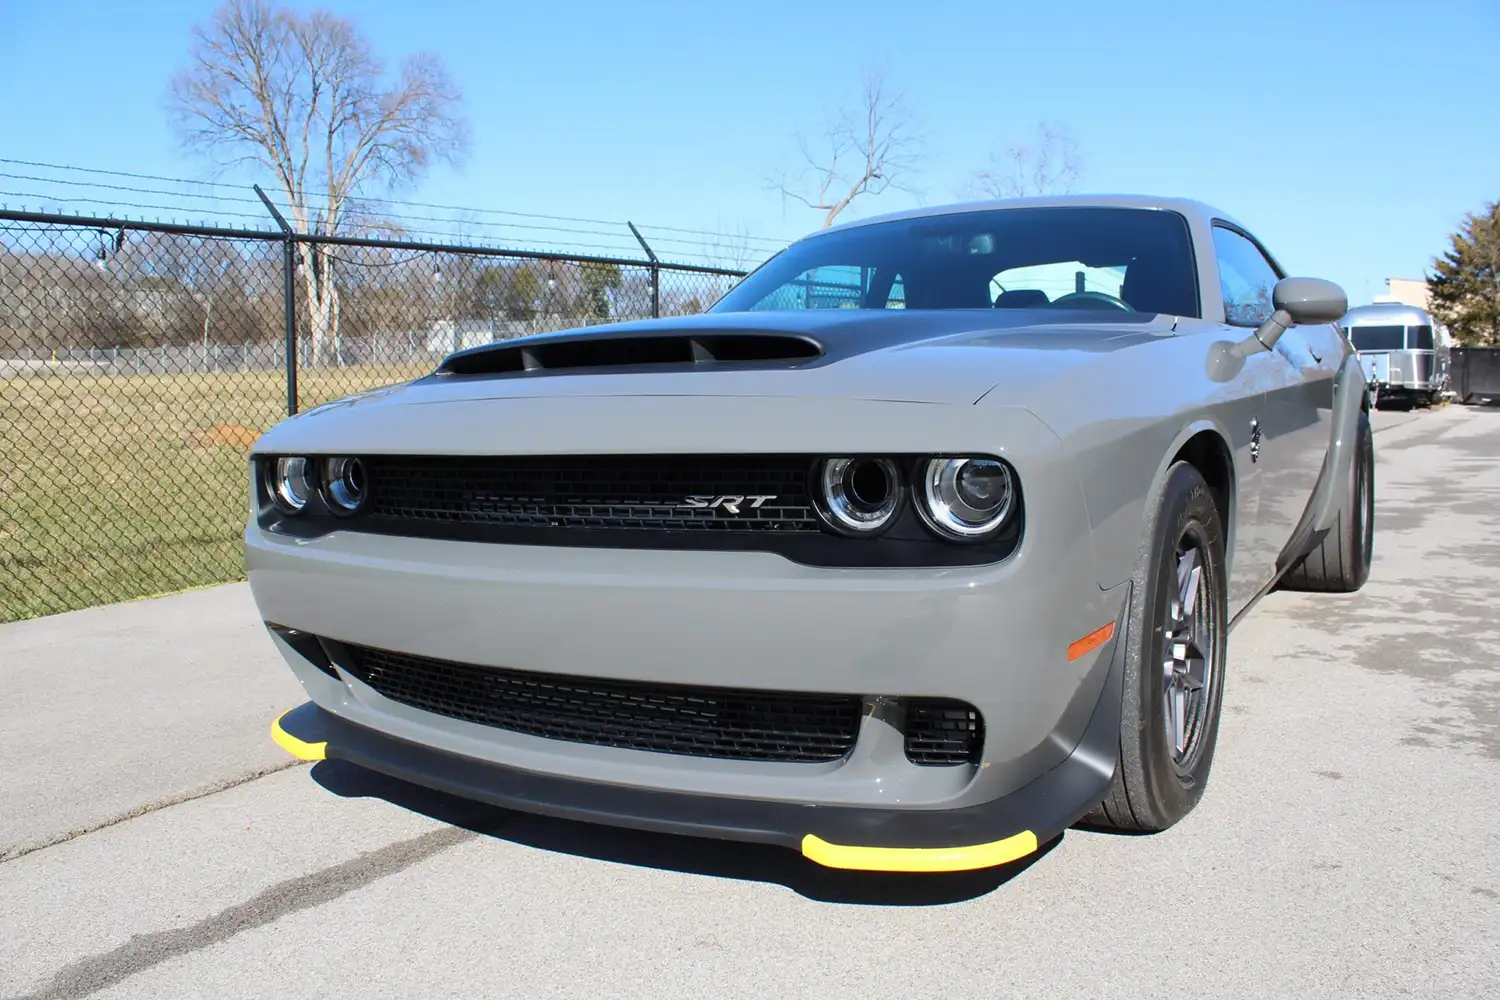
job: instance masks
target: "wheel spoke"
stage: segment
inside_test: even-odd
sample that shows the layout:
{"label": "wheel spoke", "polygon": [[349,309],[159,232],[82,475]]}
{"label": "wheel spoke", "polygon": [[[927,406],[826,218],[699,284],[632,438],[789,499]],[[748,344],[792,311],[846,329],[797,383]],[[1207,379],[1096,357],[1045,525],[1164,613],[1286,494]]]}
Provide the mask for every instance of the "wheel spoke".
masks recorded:
{"label": "wheel spoke", "polygon": [[1198,550],[1194,547],[1181,555],[1178,565],[1178,605],[1182,609],[1180,613],[1183,619],[1190,619],[1195,612],[1199,591],[1202,568],[1198,563]]}
{"label": "wheel spoke", "polygon": [[1172,717],[1172,723],[1175,740],[1174,748],[1179,754],[1185,749],[1186,743],[1187,701],[1187,693],[1181,686],[1175,686],[1172,695],[1173,708]]}
{"label": "wheel spoke", "polygon": [[1181,676],[1181,684],[1188,690],[1192,692],[1201,692],[1206,682],[1206,660],[1202,657],[1191,657],[1186,660],[1186,669]]}

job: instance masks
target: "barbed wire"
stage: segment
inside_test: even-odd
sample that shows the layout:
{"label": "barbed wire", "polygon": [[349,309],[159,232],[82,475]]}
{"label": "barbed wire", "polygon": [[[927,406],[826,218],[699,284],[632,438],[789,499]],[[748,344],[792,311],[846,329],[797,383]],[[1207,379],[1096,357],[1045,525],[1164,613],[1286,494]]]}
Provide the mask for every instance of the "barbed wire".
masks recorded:
{"label": "barbed wire", "polygon": [[[136,194],[160,195],[245,204],[259,204],[258,199],[245,195],[243,186],[229,183],[0,157],[0,164],[89,175],[208,188],[233,194],[203,194],[108,184],[103,182],[2,173],[0,177],[25,180],[34,183],[56,183]],[[352,204],[387,206],[399,210],[383,212],[388,218],[537,230],[585,235],[623,235],[616,232],[601,233],[590,230],[571,230],[561,227],[475,219],[462,220],[412,214],[406,209],[426,209],[457,212],[473,215],[535,220],[593,226],[627,227],[620,221],[445,204],[357,195],[348,199]],[[757,251],[767,253],[791,243],[789,239],[684,227],[644,224],[658,242],[726,249],[724,244],[759,244]],[[653,234],[671,233],[710,238],[711,242]],[[304,196],[311,198],[327,198],[327,192],[309,190]],[[278,190],[271,198],[284,201],[284,193]],[[104,199],[88,199],[102,204]]]}
{"label": "barbed wire", "polygon": [[[379,213],[349,212],[344,217],[366,229],[384,229],[410,237],[425,237],[440,242],[458,239],[497,248],[528,249],[550,252],[561,250],[592,249],[619,255],[639,254],[640,245],[631,234],[596,230]],[[182,206],[112,197],[97,197],[38,191],[0,190],[0,198],[20,199],[21,204],[36,203],[43,210],[57,210],[57,206],[102,205],[107,211],[124,207],[144,212],[167,213],[172,220],[178,219]],[[774,252],[761,247],[727,247],[720,243],[676,237],[662,237],[653,233],[650,240],[665,256],[690,257],[738,267]],[[202,214],[198,220],[207,225],[206,215],[219,221],[234,219],[264,225],[270,221],[264,212],[252,213],[218,207],[210,212],[203,206],[190,206]],[[578,236],[602,237],[610,242],[579,241]],[[447,228],[434,228],[431,224],[409,225],[410,222],[448,224]],[[114,190],[125,194],[132,189],[113,185]],[[529,230],[524,235],[505,230]]]}

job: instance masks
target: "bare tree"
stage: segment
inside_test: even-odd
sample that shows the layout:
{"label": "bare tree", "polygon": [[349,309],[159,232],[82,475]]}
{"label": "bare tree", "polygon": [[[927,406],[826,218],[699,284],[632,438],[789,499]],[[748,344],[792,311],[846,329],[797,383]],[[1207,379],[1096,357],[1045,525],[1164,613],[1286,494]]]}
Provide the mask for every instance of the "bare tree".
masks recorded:
{"label": "bare tree", "polygon": [[[702,259],[709,266],[747,273],[762,264],[780,249],[767,246],[764,242],[754,242],[757,238],[740,222],[732,233],[724,231],[723,224],[719,223],[712,234],[706,234],[703,240]],[[714,303],[736,285],[740,279],[724,275],[703,275],[695,294],[691,296],[706,305]]]}
{"label": "bare tree", "polygon": [[[270,170],[284,195],[295,227],[300,233],[330,235],[345,229],[361,192],[381,185],[387,189],[419,179],[436,159],[455,160],[465,147],[465,126],[456,113],[461,98],[438,57],[423,53],[406,58],[392,79],[351,23],[320,9],[305,15],[258,0],[226,0],[206,24],[194,27],[190,67],[173,77],[169,104],[184,147],[218,157],[226,165],[256,163]],[[311,330],[313,364],[319,363],[338,335],[339,301],[334,257],[326,246],[301,243],[299,249]]]}
{"label": "bare tree", "polygon": [[1038,124],[1035,141],[1027,144],[1012,144],[1002,151],[991,155],[991,168],[977,171],[971,176],[966,193],[972,197],[1005,198],[1071,193],[1082,176],[1082,161],[1077,144],[1070,132],[1061,125],[1044,122]]}
{"label": "bare tree", "polygon": [[842,107],[825,129],[823,149],[815,153],[799,133],[797,140],[805,165],[795,183],[782,176],[776,185],[783,195],[824,213],[823,228],[831,226],[839,214],[861,195],[875,196],[890,188],[908,190],[903,181],[915,168],[918,161],[915,117],[903,95],[888,92],[882,72],[867,69],[862,76],[861,105],[854,111]]}
{"label": "bare tree", "polygon": [[710,266],[746,272],[770,254],[753,243],[754,237],[742,223],[736,224],[734,232],[726,232],[720,223],[713,232],[704,236],[701,257]]}

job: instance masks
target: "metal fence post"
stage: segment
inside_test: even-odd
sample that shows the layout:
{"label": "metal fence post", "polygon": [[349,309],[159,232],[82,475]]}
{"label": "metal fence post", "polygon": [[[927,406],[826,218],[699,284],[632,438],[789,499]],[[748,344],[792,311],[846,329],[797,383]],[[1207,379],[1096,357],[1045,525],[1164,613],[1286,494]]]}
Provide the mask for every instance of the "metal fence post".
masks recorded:
{"label": "metal fence post", "polygon": [[647,255],[650,262],[651,284],[651,312],[652,318],[660,318],[660,263],[654,252],[644,239],[632,222],[626,221],[629,228]]}
{"label": "metal fence post", "polygon": [[289,416],[298,413],[296,321],[295,298],[295,281],[296,249],[293,230],[259,185],[255,184],[253,188],[283,232],[283,275],[284,323],[287,412]]}

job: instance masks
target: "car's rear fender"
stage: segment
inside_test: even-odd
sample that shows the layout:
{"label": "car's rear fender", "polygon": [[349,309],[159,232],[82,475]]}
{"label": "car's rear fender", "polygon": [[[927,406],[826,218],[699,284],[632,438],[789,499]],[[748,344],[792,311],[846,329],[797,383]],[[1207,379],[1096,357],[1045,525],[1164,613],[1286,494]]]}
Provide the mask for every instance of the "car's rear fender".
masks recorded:
{"label": "car's rear fender", "polygon": [[1357,354],[1349,352],[1335,378],[1333,430],[1321,472],[1309,503],[1276,563],[1278,574],[1288,569],[1316,545],[1321,537],[1334,526],[1347,493],[1357,451],[1360,413],[1368,406],[1368,386],[1365,380],[1365,371]]}

